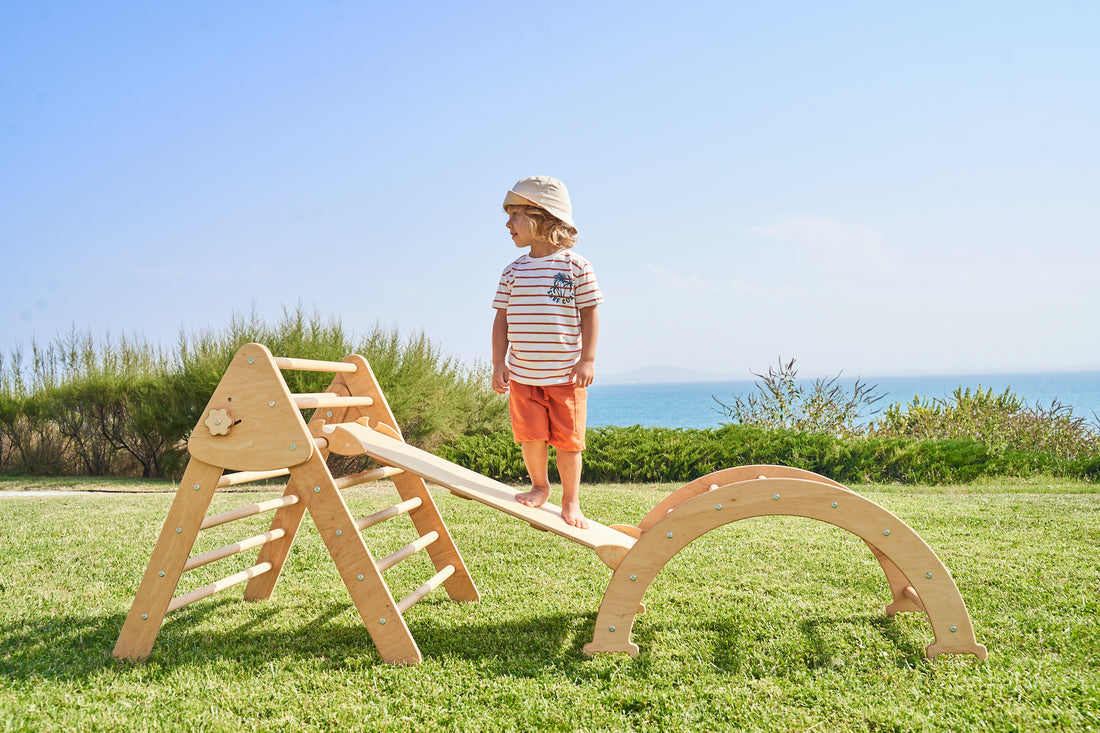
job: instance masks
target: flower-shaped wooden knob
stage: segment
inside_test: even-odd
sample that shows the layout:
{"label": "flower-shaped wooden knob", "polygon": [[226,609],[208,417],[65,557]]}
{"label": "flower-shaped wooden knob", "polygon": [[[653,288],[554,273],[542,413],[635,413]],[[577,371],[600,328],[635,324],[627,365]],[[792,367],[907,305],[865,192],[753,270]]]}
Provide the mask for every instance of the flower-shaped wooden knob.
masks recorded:
{"label": "flower-shaped wooden knob", "polygon": [[233,421],[227,409],[219,409],[215,408],[210,411],[204,422],[212,435],[228,435]]}

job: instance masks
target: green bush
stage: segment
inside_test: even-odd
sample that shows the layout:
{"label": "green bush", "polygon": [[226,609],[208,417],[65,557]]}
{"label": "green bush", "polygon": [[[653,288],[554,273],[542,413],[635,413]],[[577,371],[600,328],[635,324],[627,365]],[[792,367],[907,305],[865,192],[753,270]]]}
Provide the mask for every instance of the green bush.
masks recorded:
{"label": "green bush", "polygon": [[[730,425],[708,430],[631,427],[601,427],[588,430],[583,476],[585,482],[621,483],[687,482],[722,468],[753,464],[785,465],[812,471],[846,484],[875,483],[933,484],[964,483],[991,476],[1026,476],[1042,473],[1095,481],[1100,480],[1100,458],[1067,460],[1046,454],[1012,450],[997,454],[978,441],[961,439],[923,440],[900,438],[842,438],[823,434],[788,430],[769,430],[751,426]],[[461,437],[437,449],[440,456],[473,470],[512,484],[527,481],[519,447],[514,444],[509,431],[493,435]]]}
{"label": "green bush", "polygon": [[[275,355],[337,361],[352,353],[362,354],[370,362],[408,442],[429,449],[465,434],[490,434],[507,426],[507,402],[492,391],[485,367],[466,367],[443,355],[422,333],[403,339],[395,329],[374,328],[364,336],[348,334],[337,320],[306,314],[299,305],[271,326],[254,314],[233,318],[225,330],[181,335],[172,353],[139,339],[99,340],[75,331],[47,345],[32,344],[29,360],[19,350],[0,362],[0,471],[43,475],[110,475],[179,476],[186,461],[186,441],[238,347],[250,341],[265,344]],[[331,373],[290,371],[283,373],[292,392],[321,392],[330,384]]]}

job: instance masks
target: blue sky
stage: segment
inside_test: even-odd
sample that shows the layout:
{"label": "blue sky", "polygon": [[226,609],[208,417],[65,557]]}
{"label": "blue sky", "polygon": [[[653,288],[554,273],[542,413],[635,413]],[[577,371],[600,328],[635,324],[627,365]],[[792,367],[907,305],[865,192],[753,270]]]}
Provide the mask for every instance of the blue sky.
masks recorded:
{"label": "blue sky", "polygon": [[1100,83],[1100,2],[704,2],[676,3],[234,2],[16,3],[0,23],[0,237],[3,277],[0,351],[50,340],[70,329],[174,343],[178,332],[216,328],[253,309],[271,320],[299,303],[360,333],[377,324],[424,332],[446,352],[468,362],[488,360],[492,294],[501,269],[517,254],[504,228],[503,194],[518,177],[547,173],[567,182],[581,236],[576,249],[593,261],[604,295],[597,375],[662,364],[742,378],[792,356],[805,376],[1100,369]]}

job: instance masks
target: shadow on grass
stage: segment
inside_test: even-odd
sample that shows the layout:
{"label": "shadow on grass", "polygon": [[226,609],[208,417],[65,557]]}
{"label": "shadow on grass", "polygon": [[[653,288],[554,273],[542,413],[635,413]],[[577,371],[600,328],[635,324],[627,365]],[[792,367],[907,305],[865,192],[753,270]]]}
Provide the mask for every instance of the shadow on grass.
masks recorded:
{"label": "shadow on grass", "polygon": [[[0,629],[4,650],[0,658],[0,675],[14,680],[78,680],[139,666],[145,679],[165,678],[180,666],[222,665],[228,659],[246,668],[264,669],[273,661],[307,662],[336,670],[385,665],[353,607],[347,601],[331,602],[304,615],[300,607],[245,603],[235,598],[193,606],[172,615],[162,628],[146,663],[113,659],[112,652],[125,615],[52,617],[34,621],[17,621]],[[596,612],[584,614],[553,614],[489,623],[440,622],[429,617],[414,620],[408,624],[426,662],[459,659],[477,662],[483,675],[521,677],[541,675],[551,668],[565,674],[595,674],[582,647],[592,638]],[[838,653],[836,635],[843,625],[847,633],[876,633],[901,667],[923,661],[923,647],[907,637],[891,618],[874,616],[848,618],[821,617],[802,621],[798,627],[803,639],[794,658],[771,668],[770,674],[781,675],[795,663],[812,669],[835,667]],[[713,653],[711,663],[720,673],[735,674],[760,666],[761,644],[734,621],[704,624],[655,624],[639,620],[632,636],[643,652],[631,662],[632,675],[643,679],[668,663],[654,661],[663,638],[694,627],[692,633],[702,630]],[[229,614],[247,616],[233,628],[225,628]]]}

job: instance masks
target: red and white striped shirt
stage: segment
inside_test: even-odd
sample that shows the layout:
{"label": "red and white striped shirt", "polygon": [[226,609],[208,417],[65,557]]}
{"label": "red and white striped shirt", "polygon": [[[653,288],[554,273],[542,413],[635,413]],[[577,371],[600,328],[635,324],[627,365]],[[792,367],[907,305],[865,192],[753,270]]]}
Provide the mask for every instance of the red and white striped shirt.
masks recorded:
{"label": "red and white striped shirt", "polygon": [[581,355],[580,311],[604,302],[592,266],[585,258],[569,249],[565,249],[543,258],[534,258],[527,254],[521,256],[504,270],[493,303],[493,308],[505,310],[507,314],[509,348],[507,362],[511,378],[520,383],[541,386],[567,384],[572,381],[572,371]]}

